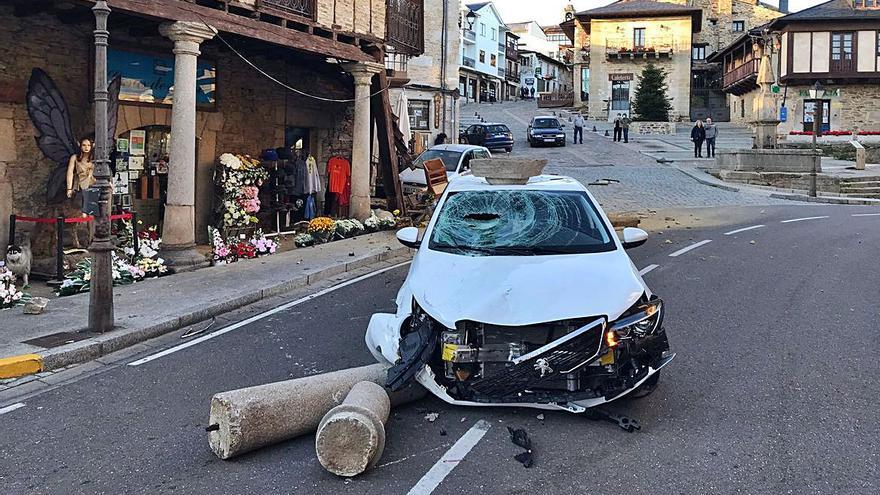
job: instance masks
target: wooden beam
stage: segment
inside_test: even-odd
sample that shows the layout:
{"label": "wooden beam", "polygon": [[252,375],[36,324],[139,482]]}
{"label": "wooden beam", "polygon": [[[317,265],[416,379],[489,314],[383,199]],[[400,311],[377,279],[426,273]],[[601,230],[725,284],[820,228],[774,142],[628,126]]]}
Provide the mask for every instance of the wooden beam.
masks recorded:
{"label": "wooden beam", "polygon": [[371,91],[374,95],[371,99],[371,112],[376,122],[377,136],[379,148],[379,169],[381,171],[389,212],[398,209],[404,210],[404,205],[399,177],[399,162],[395,139],[392,108],[388,91],[383,89],[388,88],[388,80],[384,71],[378,74],[373,80]]}
{"label": "wooden beam", "polygon": [[[326,39],[246,17],[232,14],[179,0],[112,0],[111,9],[157,20],[176,21],[206,22],[222,32],[232,33],[300,51],[353,61],[371,61],[372,57],[352,45]],[[83,4],[94,5],[94,0],[80,0]]]}

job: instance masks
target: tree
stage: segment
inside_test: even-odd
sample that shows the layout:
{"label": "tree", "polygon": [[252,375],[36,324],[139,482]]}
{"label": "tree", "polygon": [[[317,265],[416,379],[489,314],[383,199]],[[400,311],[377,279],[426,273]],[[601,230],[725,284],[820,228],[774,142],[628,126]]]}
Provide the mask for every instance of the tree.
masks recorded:
{"label": "tree", "polygon": [[642,72],[638,82],[633,103],[634,120],[641,121],[669,121],[669,114],[672,107],[671,102],[667,95],[666,73],[664,69],[655,66],[649,63]]}

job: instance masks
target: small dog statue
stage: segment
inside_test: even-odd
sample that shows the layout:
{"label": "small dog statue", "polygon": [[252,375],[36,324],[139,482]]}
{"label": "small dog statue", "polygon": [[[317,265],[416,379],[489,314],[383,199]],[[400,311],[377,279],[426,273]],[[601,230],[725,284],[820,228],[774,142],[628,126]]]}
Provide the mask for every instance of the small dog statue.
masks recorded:
{"label": "small dog statue", "polygon": [[29,239],[25,239],[23,243],[9,246],[7,250],[6,261],[6,265],[14,275],[23,281],[23,287],[29,286],[29,277],[31,269],[32,257],[31,249]]}

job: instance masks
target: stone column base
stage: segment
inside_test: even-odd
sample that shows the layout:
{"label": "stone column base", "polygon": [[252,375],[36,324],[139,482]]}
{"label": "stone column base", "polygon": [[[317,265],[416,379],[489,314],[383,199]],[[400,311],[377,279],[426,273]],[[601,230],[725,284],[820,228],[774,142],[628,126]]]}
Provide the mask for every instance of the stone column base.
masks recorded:
{"label": "stone column base", "polygon": [[199,253],[195,248],[195,244],[181,245],[167,245],[163,244],[160,250],[160,256],[168,267],[174,270],[175,273],[190,271],[202,268],[208,267],[210,263],[205,256]]}

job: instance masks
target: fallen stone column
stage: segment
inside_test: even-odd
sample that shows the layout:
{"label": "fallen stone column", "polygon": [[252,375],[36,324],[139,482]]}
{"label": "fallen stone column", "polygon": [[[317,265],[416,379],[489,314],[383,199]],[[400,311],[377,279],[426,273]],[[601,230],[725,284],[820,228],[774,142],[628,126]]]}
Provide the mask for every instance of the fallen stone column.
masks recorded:
{"label": "fallen stone column", "polygon": [[[208,430],[210,447],[220,459],[228,459],[249,451],[315,431],[325,414],[343,401],[355,384],[364,380],[385,386],[386,368],[382,363],[366,366],[219,393],[212,398]],[[391,405],[396,406],[417,400],[425,396],[426,392],[420,385],[414,384],[390,396]]]}
{"label": "fallen stone column", "polygon": [[384,426],[389,416],[391,404],[386,390],[380,385],[370,382],[360,382],[354,386],[342,404],[333,408],[323,418],[317,429],[315,446],[318,460],[325,469],[339,476],[351,477],[362,473],[377,464],[381,457],[385,444],[385,431]]}

